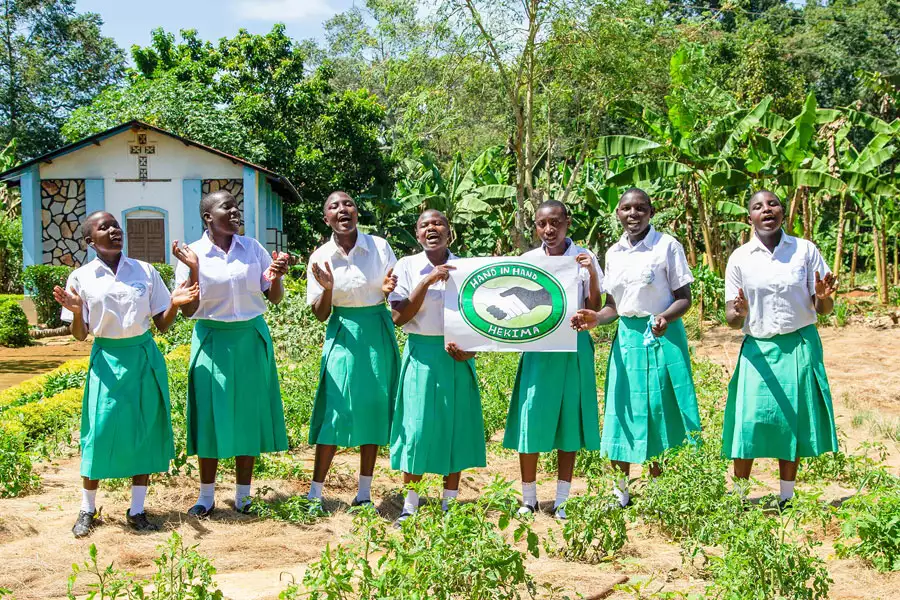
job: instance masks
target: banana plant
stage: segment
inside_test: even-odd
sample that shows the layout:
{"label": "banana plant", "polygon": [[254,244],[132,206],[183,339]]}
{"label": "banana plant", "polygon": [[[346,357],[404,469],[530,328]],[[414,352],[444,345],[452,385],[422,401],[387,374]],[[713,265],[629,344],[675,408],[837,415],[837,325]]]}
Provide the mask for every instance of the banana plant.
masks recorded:
{"label": "banana plant", "polygon": [[[18,214],[20,210],[20,200],[13,196],[6,184],[0,182],[0,209],[2,209],[2,214],[11,219],[15,218]],[[13,167],[18,163],[15,157],[17,143],[16,139],[12,139],[0,153],[0,172],[4,172]]]}

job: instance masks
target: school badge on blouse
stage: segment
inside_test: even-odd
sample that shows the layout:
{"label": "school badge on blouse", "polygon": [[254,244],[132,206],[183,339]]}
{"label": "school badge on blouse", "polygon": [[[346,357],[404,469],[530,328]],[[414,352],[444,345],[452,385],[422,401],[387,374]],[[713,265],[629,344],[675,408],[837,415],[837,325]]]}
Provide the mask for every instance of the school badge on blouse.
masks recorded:
{"label": "school badge on blouse", "polygon": [[138,296],[142,297],[146,294],[147,290],[146,285],[140,282],[135,282],[130,284],[130,285],[135,291]]}
{"label": "school badge on blouse", "polygon": [[642,286],[649,286],[654,282],[655,278],[655,273],[652,266],[647,266],[641,271],[640,276],[640,282]]}
{"label": "school badge on blouse", "polygon": [[540,339],[556,330],[564,320],[567,308],[566,292],[556,277],[541,268],[522,262],[503,262],[488,265],[472,272],[460,285],[459,304],[461,316],[468,325],[489,339],[509,343],[524,343]]}

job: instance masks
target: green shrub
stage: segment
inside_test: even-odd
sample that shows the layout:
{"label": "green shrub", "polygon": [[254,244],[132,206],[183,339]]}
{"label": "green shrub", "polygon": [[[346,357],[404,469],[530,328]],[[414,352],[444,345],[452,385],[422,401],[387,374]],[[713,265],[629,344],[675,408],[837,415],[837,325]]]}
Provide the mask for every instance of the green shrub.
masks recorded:
{"label": "green shrub", "polygon": [[879,488],[865,494],[856,495],[845,502],[837,514],[842,523],[840,540],[835,545],[839,557],[857,556],[867,561],[880,571],[900,571],[900,487],[893,486]]}
{"label": "green shrub", "polygon": [[611,492],[614,483],[611,476],[599,478],[591,478],[588,483],[588,491],[586,495],[580,495],[569,499],[564,506],[567,517],[562,529],[565,546],[559,553],[567,560],[592,563],[596,563],[609,558],[622,548],[627,540],[625,517],[626,511],[620,509],[615,498]]}
{"label": "green shrub", "polygon": [[25,269],[23,280],[25,287],[31,292],[36,311],[38,322],[43,324],[50,328],[61,327],[63,323],[60,318],[61,307],[55,300],[53,296],[53,290],[55,286],[64,287],[67,279],[73,269],[66,266],[38,265],[31,265]]}
{"label": "green shrub", "polygon": [[319,503],[311,501],[304,495],[296,495],[286,498],[267,502],[264,497],[271,489],[264,486],[258,489],[252,501],[253,514],[261,518],[296,524],[312,524],[327,514],[322,511]]}
{"label": "green shrub", "polygon": [[21,218],[12,219],[4,215],[0,215],[0,292],[7,293],[19,293],[22,289],[22,231]]}
{"label": "green shrub", "polygon": [[16,301],[10,300],[0,301],[0,345],[12,347],[21,347],[30,344],[29,329],[27,318],[22,308]]}
{"label": "green shrub", "polygon": [[174,289],[175,279],[175,274],[174,267],[166,263],[152,263],[152,266],[156,269],[163,281],[170,290]]}
{"label": "green shrub", "polygon": [[39,483],[39,477],[32,472],[32,462],[25,448],[24,435],[17,433],[10,433],[0,428],[0,498],[8,498],[20,496],[37,487]]}

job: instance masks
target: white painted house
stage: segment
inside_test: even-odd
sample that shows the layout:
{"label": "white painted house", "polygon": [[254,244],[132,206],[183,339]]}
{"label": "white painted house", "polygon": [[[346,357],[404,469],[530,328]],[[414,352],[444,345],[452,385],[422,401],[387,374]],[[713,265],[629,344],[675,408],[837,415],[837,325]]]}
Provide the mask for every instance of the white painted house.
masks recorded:
{"label": "white painted house", "polygon": [[125,233],[125,254],[149,262],[174,262],[170,249],[172,240],[194,242],[203,233],[199,205],[202,195],[220,189],[227,189],[236,196],[242,208],[245,234],[256,238],[271,250],[283,250],[288,243],[282,229],[284,203],[300,201],[299,193],[287,179],[262,167],[139,121],[131,121],[26,162],[0,175],[0,181],[21,187],[24,265],[45,264],[79,266],[90,258],[82,241],[79,226],[85,215],[98,210],[108,211],[118,218]]}

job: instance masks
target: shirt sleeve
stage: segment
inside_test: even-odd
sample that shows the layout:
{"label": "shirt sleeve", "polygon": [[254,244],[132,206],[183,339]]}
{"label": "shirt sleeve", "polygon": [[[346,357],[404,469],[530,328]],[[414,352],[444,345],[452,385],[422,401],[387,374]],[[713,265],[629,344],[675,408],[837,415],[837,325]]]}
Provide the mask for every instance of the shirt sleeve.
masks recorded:
{"label": "shirt sleeve", "polygon": [[273,261],[269,252],[258,240],[254,239],[257,258],[261,267],[260,276],[260,289],[264,292],[271,288],[271,282],[266,279],[264,275],[266,271]]}
{"label": "shirt sleeve", "polygon": [[386,273],[397,264],[398,260],[394,252],[389,243],[385,239],[384,244],[384,248],[382,253],[382,257],[385,264],[384,270],[384,274],[388,274]]}
{"label": "shirt sleeve", "polygon": [[738,290],[742,288],[742,278],[738,264],[733,253],[727,263],[725,277],[725,293],[726,301],[734,301],[738,296]]}
{"label": "shirt sleeve", "polygon": [[[321,297],[324,292],[324,289],[315,278],[312,271],[312,267],[317,258],[315,251],[309,258],[307,270],[307,305],[311,306]],[[320,267],[324,268],[324,260],[320,266]]]}
{"label": "shirt sleeve", "polygon": [[390,293],[388,298],[389,302],[405,300],[409,298],[413,287],[411,279],[411,275],[409,265],[410,261],[405,258],[398,260],[394,268],[394,273],[397,277],[397,284],[394,290]]}
{"label": "shirt sleeve", "polygon": [[[595,254],[587,250],[584,251],[590,256],[594,268],[597,274],[599,287],[602,293],[604,289],[604,273]],[[590,295],[590,274],[589,270],[581,266],[579,269],[580,278],[584,283],[584,298],[587,299]]]}
{"label": "shirt sleeve", "polygon": [[[82,305],[83,303],[82,314],[83,320],[85,324],[89,323],[89,310],[87,301],[84,298],[82,293],[83,291],[74,271],[68,276],[65,286],[65,290],[69,292],[74,289],[77,294],[82,297]],[[74,316],[72,312],[66,308],[62,308],[60,319],[64,322],[70,323],[74,320]]]}
{"label": "shirt sleeve", "polygon": [[157,270],[151,264],[150,269],[151,288],[150,293],[150,305],[151,317],[163,312],[168,309],[171,303],[171,296],[169,291]]}
{"label": "shirt sleeve", "polygon": [[815,284],[816,272],[819,273],[820,278],[824,278],[826,274],[831,273],[830,269],[825,261],[818,248],[815,244],[809,242],[809,249],[807,255],[807,278],[810,297],[815,295]]}
{"label": "shirt sleeve", "polygon": [[670,290],[674,291],[692,283],[694,279],[681,244],[674,239],[669,246],[667,252],[667,277]]}

